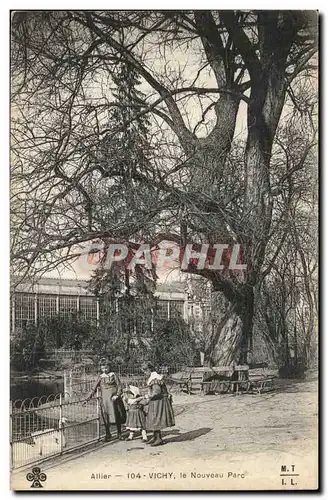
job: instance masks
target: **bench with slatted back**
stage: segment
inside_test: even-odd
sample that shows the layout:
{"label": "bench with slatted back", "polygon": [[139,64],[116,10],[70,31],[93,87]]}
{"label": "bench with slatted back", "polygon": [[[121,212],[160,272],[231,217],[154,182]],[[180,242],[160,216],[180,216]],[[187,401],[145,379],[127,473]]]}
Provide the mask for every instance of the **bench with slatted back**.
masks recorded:
{"label": "bench with slatted back", "polygon": [[186,391],[189,395],[191,391],[191,374],[192,368],[187,368],[181,372],[168,376],[167,379],[168,383],[172,385],[178,385],[180,391]]}
{"label": "bench with slatted back", "polygon": [[191,372],[190,387],[191,392],[203,392],[203,386],[205,374],[209,372],[209,368],[205,367],[194,367]]}
{"label": "bench with slatted back", "polygon": [[219,366],[211,367],[211,372],[206,375],[207,380],[203,381],[203,393],[205,394],[209,392],[224,393],[233,392],[231,393],[238,394],[241,392],[247,392],[249,388],[248,373],[249,368],[248,365],[235,365],[234,367],[230,366]]}
{"label": "bench with slatted back", "polygon": [[254,393],[259,394],[273,390],[274,384],[274,377],[267,374],[266,368],[255,368],[250,370],[249,375],[250,392]]}

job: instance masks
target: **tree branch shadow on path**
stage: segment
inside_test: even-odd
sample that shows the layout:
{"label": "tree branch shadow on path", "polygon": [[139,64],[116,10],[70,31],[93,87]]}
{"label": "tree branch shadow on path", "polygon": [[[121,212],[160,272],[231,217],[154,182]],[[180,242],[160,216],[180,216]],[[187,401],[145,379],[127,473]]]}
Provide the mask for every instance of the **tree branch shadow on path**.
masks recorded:
{"label": "tree branch shadow on path", "polygon": [[202,436],[212,431],[212,428],[202,428],[194,430],[193,430],[164,440],[165,444],[169,443],[178,442],[190,441]]}

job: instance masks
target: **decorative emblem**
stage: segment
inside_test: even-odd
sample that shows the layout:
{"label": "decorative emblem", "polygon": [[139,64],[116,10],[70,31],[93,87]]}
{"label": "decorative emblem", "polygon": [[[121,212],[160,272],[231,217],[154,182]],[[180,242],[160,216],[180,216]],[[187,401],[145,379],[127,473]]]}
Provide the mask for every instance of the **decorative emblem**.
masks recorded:
{"label": "decorative emblem", "polygon": [[42,473],[40,468],[38,467],[34,467],[31,472],[30,472],[26,475],[26,479],[31,482],[32,482],[31,487],[32,488],[41,488],[43,487],[41,483],[42,482],[46,481],[47,477],[45,473]]}

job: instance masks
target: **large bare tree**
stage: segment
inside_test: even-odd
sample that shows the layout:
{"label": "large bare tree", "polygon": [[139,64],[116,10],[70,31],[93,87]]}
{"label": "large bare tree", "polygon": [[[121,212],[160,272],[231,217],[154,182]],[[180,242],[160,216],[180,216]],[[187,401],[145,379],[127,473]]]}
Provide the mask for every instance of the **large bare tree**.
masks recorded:
{"label": "large bare tree", "polygon": [[[229,307],[218,327],[215,338],[215,362],[246,361],[253,324],[254,289],[268,270],[263,268],[267,245],[273,233],[276,192],[272,188],[272,180],[284,190],[290,173],[286,168],[278,180],[273,154],[278,126],[291,107],[297,107],[295,89],[316,79],[317,13],[302,11],[158,11],[151,12],[77,11],[35,12],[15,13],[12,23],[12,148],[12,218],[13,266],[21,274],[31,270],[48,268],[70,258],[72,246],[95,239],[125,242],[147,241],[154,245],[164,239],[180,243],[239,243],[242,247],[246,271],[199,269],[191,265],[187,270],[211,280],[214,291],[222,292],[229,303]],[[147,153],[132,163],[121,138],[124,131],[146,115],[150,122]],[[113,98],[116,89],[115,68],[119,65],[132,68],[140,80],[141,93],[121,102]],[[113,113],[117,106],[130,110],[118,125]]]}

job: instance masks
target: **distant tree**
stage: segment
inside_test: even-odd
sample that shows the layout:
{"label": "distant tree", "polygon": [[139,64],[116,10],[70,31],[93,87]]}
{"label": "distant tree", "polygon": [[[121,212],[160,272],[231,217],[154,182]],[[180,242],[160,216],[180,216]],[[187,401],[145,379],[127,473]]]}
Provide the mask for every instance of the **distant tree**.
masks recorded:
{"label": "distant tree", "polygon": [[158,324],[151,342],[151,349],[150,356],[154,363],[159,366],[163,365],[170,366],[179,365],[194,366],[196,360],[198,362],[199,353],[195,341],[187,324],[181,319],[172,319]]}
{"label": "distant tree", "polygon": [[[104,239],[105,245],[100,260],[99,268],[94,272],[88,288],[100,299],[100,336],[94,345],[105,348],[107,358],[125,363],[133,362],[133,348],[143,349],[142,337],[151,335],[152,328],[151,319],[155,303],[153,294],[156,282],[156,269],[148,270],[139,264],[132,269],[128,268],[138,246],[138,234],[134,242],[128,241],[129,252],[123,262],[113,263],[108,270],[106,263],[110,242]],[[110,221],[112,216],[111,209],[116,202],[117,216],[127,211],[132,214],[139,211],[142,205],[144,191],[135,183],[134,174],[138,169],[147,169],[149,164],[150,143],[148,137],[149,121],[146,114],[133,120],[135,111],[129,103],[142,100],[144,96],[138,88],[140,84],[140,78],[135,68],[124,60],[116,64],[110,71],[114,85],[112,107],[109,115],[108,132],[103,138],[97,157],[103,171],[103,176],[110,178],[114,171],[118,172],[122,180],[119,190],[113,189],[98,190],[98,196],[102,196],[102,217]],[[111,141],[111,132],[121,126],[115,142]],[[141,242],[144,235],[140,233]],[[110,211],[105,213],[109,205]]]}
{"label": "distant tree", "polygon": [[298,112],[291,114],[278,134],[275,152],[276,175],[278,180],[275,187],[277,201],[274,216],[280,223],[273,226],[272,237],[268,245],[266,257],[267,272],[263,274],[257,289],[257,305],[255,319],[256,330],[266,341],[270,351],[281,371],[291,375],[304,370],[316,362],[317,351],[318,279],[318,242],[316,237],[318,213],[317,172],[317,158],[315,146],[317,132],[312,110],[315,105],[316,97],[312,89],[305,86],[296,93],[294,97],[298,105]]}
{"label": "distant tree", "polygon": [[10,359],[11,367],[18,370],[30,370],[38,366],[40,359],[44,358],[46,353],[45,339],[44,330],[38,326],[37,326],[32,323],[27,323],[16,336],[11,339],[10,346]]}
{"label": "distant tree", "polygon": [[105,352],[107,357],[114,361],[117,357],[121,362],[133,364],[134,351],[139,349],[139,356],[146,349],[145,338],[151,338],[153,325],[152,321],[155,304],[154,292],[155,282],[139,265],[133,272],[129,271],[124,263],[118,266],[114,266],[111,270],[105,269],[99,269],[95,271],[88,288],[99,298],[100,310],[100,318],[97,336],[90,340],[90,346],[96,351],[100,349]]}

